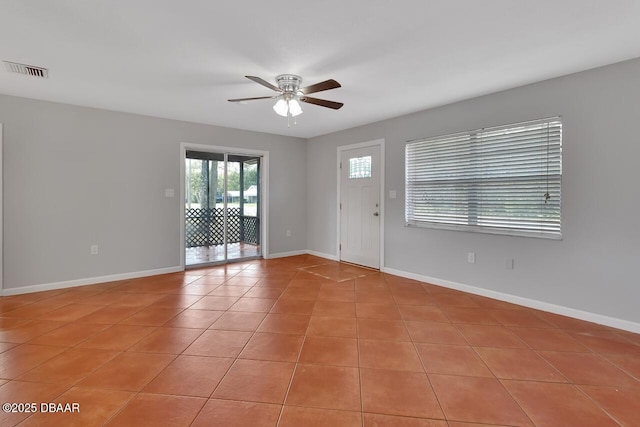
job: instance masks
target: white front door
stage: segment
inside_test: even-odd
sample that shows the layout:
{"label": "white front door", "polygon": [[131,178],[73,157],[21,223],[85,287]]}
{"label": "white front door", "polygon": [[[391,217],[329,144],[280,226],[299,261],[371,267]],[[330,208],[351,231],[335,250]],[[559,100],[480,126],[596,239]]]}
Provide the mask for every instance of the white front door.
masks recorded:
{"label": "white front door", "polygon": [[341,152],[340,180],[340,260],[374,268],[380,268],[380,223],[381,219],[380,196],[380,145],[375,145],[357,149],[345,150]]}

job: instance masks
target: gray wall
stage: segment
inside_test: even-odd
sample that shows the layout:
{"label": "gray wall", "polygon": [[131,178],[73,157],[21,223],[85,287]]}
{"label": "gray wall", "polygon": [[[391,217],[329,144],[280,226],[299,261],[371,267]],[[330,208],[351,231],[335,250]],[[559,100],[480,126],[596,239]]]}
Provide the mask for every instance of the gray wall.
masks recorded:
{"label": "gray wall", "polygon": [[[179,142],[270,150],[270,253],[309,250],[336,255],[336,160],[337,146],[385,138],[386,192],[395,188],[399,198],[385,200],[385,267],[392,268],[640,323],[640,289],[635,271],[640,262],[640,229],[637,218],[640,207],[640,146],[635,129],[640,105],[640,60],[634,60],[307,140],[286,137],[10,97],[0,95],[0,122],[4,123],[4,288],[10,288],[179,266],[180,197],[164,198],[164,188],[179,189]],[[404,227],[404,145],[406,140],[562,114],[564,127],[563,190],[563,241],[557,241]],[[100,255],[89,256],[89,245],[100,244]],[[476,264],[466,263],[466,252],[476,252]],[[505,270],[505,259],[515,258],[515,270]],[[292,237],[286,238],[286,229],[292,229]]]}
{"label": "gray wall", "polygon": [[[311,139],[307,148],[307,243],[310,250],[336,255],[336,147],[381,138],[386,139],[385,266],[391,268],[640,323],[638,267],[640,263],[640,228],[638,220],[640,209],[640,145],[637,130],[640,107],[640,60],[633,60],[401,117]],[[563,241],[404,227],[404,145],[407,140],[545,117],[563,115]],[[515,270],[505,270],[506,258],[515,258]],[[467,263],[466,252],[476,252],[476,264]],[[388,190],[398,191],[397,200],[388,199]]]}
{"label": "gray wall", "polygon": [[[306,178],[306,145],[303,139],[272,135],[26,99],[0,95],[0,121],[4,126],[4,289],[179,266],[180,262],[180,142],[265,150],[270,152],[270,229],[269,252],[276,253],[306,249]],[[94,242],[100,246],[99,256],[90,256],[89,249]],[[165,198],[165,188],[175,188],[176,198]],[[292,237],[285,237],[286,229],[292,229]]]}

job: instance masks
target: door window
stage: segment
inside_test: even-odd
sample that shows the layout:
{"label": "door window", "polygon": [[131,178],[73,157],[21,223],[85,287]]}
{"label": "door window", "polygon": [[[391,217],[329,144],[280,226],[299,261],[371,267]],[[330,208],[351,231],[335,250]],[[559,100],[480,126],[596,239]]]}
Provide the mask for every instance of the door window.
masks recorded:
{"label": "door window", "polygon": [[362,157],[349,158],[349,179],[371,178],[371,156],[362,156]]}

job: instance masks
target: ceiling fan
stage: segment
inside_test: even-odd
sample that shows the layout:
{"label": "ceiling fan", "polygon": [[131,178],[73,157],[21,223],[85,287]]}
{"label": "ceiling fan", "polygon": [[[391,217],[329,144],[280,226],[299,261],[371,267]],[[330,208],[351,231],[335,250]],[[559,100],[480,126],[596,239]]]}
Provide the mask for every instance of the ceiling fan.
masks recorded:
{"label": "ceiling fan", "polygon": [[337,110],[345,104],[337,102],[326,100],[308,96],[310,94],[342,87],[337,81],[331,79],[302,88],[300,87],[302,80],[301,76],[290,74],[283,74],[276,77],[276,86],[259,77],[253,76],[244,76],[247,78],[278,93],[278,95],[257,97],[233,99],[229,99],[230,102],[240,102],[265,99],[278,99],[273,108],[276,113],[284,117],[295,117],[302,113],[302,109],[299,102],[303,102]]}

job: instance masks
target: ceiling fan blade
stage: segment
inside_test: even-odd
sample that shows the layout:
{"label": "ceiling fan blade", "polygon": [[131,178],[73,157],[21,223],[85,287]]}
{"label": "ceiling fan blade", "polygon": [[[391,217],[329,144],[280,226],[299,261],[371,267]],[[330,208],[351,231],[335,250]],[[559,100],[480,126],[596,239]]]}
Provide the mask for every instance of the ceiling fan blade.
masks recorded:
{"label": "ceiling fan blade", "polygon": [[308,86],[304,88],[300,89],[303,94],[309,94],[323,91],[331,89],[339,88],[342,86],[338,82],[332,79],[330,79],[325,81]]}
{"label": "ceiling fan blade", "polygon": [[302,96],[304,97],[300,97],[300,101],[312,104],[337,110],[341,108],[344,104],[342,103],[327,100],[310,97]]}
{"label": "ceiling fan blade", "polygon": [[259,84],[275,91],[281,92],[281,90],[277,87],[270,83],[259,77],[253,76],[244,76],[247,78]]}
{"label": "ceiling fan blade", "polygon": [[275,96],[270,96],[256,97],[246,98],[232,99],[228,99],[229,102],[238,102],[255,100],[266,99],[271,99],[277,97],[277,95]]}

